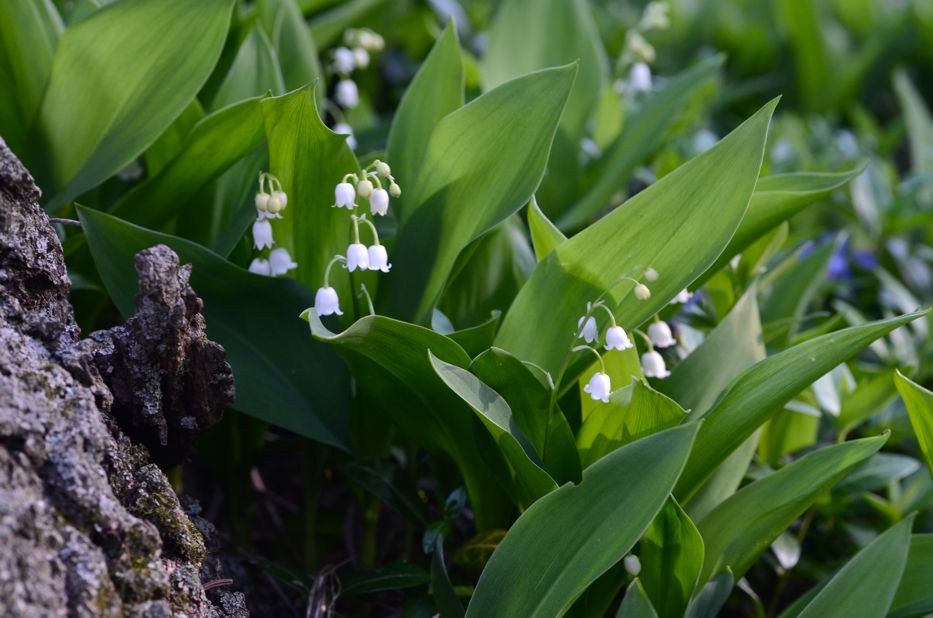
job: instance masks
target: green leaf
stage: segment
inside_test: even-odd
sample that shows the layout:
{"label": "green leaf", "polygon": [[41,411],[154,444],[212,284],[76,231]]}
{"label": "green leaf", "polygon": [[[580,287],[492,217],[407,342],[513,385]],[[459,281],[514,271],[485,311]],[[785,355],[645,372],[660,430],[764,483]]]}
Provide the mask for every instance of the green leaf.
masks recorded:
{"label": "green leaf", "polygon": [[886,616],[894,598],[907,560],[911,537],[914,513],[880,535],[852,558],[806,606],[798,616],[802,618],[847,618],[853,616],[864,618],[881,618]]}
{"label": "green leaf", "polygon": [[29,133],[38,110],[51,71],[55,49],[64,26],[52,0],[4,0],[0,5],[0,92],[4,93],[0,98],[0,132],[10,148],[22,158],[26,158],[31,147]]}
{"label": "green leaf", "polygon": [[448,574],[444,558],[443,535],[437,535],[431,562],[431,576],[432,590],[439,612],[440,618],[463,618],[464,612],[461,602],[457,596]]}
{"label": "green leaf", "polygon": [[891,453],[878,453],[870,459],[855,469],[834,487],[834,492],[857,495],[870,491],[878,491],[888,487],[889,485],[907,477],[917,471],[920,467],[920,463],[912,457]]}
{"label": "green leaf", "polygon": [[473,358],[480,354],[491,346],[498,328],[501,317],[501,312],[494,310],[486,321],[474,326],[452,331],[445,334],[451,339],[460,345],[469,356]]}
{"label": "green leaf", "polygon": [[489,386],[495,389],[508,403],[517,424],[548,472],[560,484],[567,482],[579,482],[581,475],[581,465],[573,434],[560,408],[556,404],[549,417],[548,412],[551,393],[548,383],[536,376],[533,369],[505,351],[494,347],[476,357],[470,365],[470,371]]}
{"label": "green leaf", "polygon": [[[276,51],[286,90],[294,90],[316,81],[323,75],[319,62],[317,48],[300,10],[294,0],[257,0],[256,4],[259,21]],[[323,97],[323,93],[316,93],[320,101]]]}
{"label": "green leaf", "polygon": [[187,240],[151,231],[122,221],[113,216],[80,207],[78,213],[99,273],[114,302],[126,317],[132,314],[137,281],[133,266],[134,254],[159,243],[172,247],[183,263],[192,263],[191,284],[203,300],[208,336],[224,346],[236,379],[237,393],[235,408],[253,416],[307,437],[342,448],[349,444],[348,422],[344,415],[349,387],[338,359],[324,347],[309,341],[300,320],[288,319],[313,302],[313,294],[293,281],[253,275],[200,246]]}
{"label": "green leaf", "polygon": [[616,614],[616,618],[658,618],[659,615],[653,606],[641,582],[636,577],[626,590],[623,600]]}
{"label": "green leaf", "polygon": [[416,496],[413,489],[408,493],[404,491],[398,479],[394,478],[392,465],[380,465],[381,462],[370,462],[359,460],[352,460],[340,465],[338,469],[353,482],[359,485],[371,494],[379,498],[382,503],[404,516],[410,521],[425,528],[429,523],[429,519],[426,507]]}
{"label": "green leaf", "polygon": [[250,151],[260,145],[264,138],[264,126],[259,97],[240,102],[213,113],[197,123],[183,143],[180,153],[155,175],[137,185],[117,202],[112,209],[112,214],[132,223],[148,227],[165,227],[177,216],[191,209],[205,209],[207,205],[195,203],[195,199],[199,191],[233,165]]}
{"label": "green leaf", "polygon": [[685,411],[673,400],[651,388],[645,381],[635,378],[630,385],[612,392],[609,403],[594,408],[584,420],[577,437],[577,444],[583,466],[587,467],[618,448],[647,436],[680,424],[686,417]]}
{"label": "green leaf", "polygon": [[895,92],[898,98],[907,126],[907,132],[909,139],[911,165],[914,173],[933,173],[933,119],[921,96],[917,91],[906,74],[902,70],[895,73],[893,81]]}
{"label": "green leaf", "polygon": [[[590,227],[558,246],[540,263],[507,312],[495,344],[556,374],[573,342],[574,327],[586,304],[608,290],[605,300],[625,330],[630,330],[658,311],[709,266],[727,244],[744,214],[758,175],[768,124],[777,101],[771,102],[707,152],[681,166]],[[631,283],[618,284],[619,277],[640,273],[635,270],[651,265],[661,276],[652,286],[651,299],[641,302],[633,296]]]}
{"label": "green leaf", "polygon": [[528,205],[527,212],[529,229],[536,256],[539,261],[543,259],[553,250],[567,239],[565,235],[550,221],[539,207],[534,196]]}
{"label": "green leaf", "polygon": [[492,556],[482,573],[467,611],[467,616],[560,616],[588,586],[623,557],[633,546],[662,506],[679,474],[696,432],[695,425],[686,425],[652,435],[615,451],[584,471],[582,482],[576,486],[568,484],[540,499],[519,517]]}
{"label": "green leaf", "polygon": [[571,65],[531,74],[504,84],[444,117],[434,129],[426,155],[416,178],[405,180],[413,187],[401,215],[400,230],[394,246],[395,269],[405,273],[405,278],[393,280],[390,290],[392,312],[398,315],[424,321],[437,300],[461,250],[474,240],[514,213],[528,201],[541,179],[554,133],[574,78],[575,67]]}
{"label": "green leaf", "polygon": [[205,112],[198,99],[193,99],[187,107],[143,154],[144,165],[147,177],[153,177],[160,173],[164,167],[178,155],[184,146],[185,142],[194,126],[205,117]]}
{"label": "green leaf", "polygon": [[[388,139],[386,158],[391,165],[393,174],[401,186],[413,181],[427,153],[431,135],[441,119],[463,105],[464,97],[463,64],[455,26],[451,22],[440,36],[403,96],[393,119]],[[406,196],[402,196],[396,212],[403,212]]]}
{"label": "green leaf", "polygon": [[737,578],[742,576],[771,542],[819,497],[858,463],[867,459],[881,448],[887,439],[886,435],[852,441],[824,448],[809,454],[771,474],[744,487],[713,510],[697,524],[705,544],[706,554],[700,582],[705,583],[728,566]]}
{"label": "green leaf", "polygon": [[584,0],[506,0],[499,5],[489,32],[489,44],[481,60],[481,73],[484,89],[488,90],[526,73],[579,60],[579,71],[561,125],[578,141],[608,77],[608,59],[588,3]]}
{"label": "green leaf", "polygon": [[895,386],[894,371],[886,369],[877,374],[859,382],[855,389],[843,395],[839,416],[835,419],[838,427],[843,431],[849,431],[875,414],[881,411],[896,397],[897,391]]}
{"label": "green leaf", "polygon": [[897,371],[894,379],[897,389],[901,396],[907,409],[911,424],[918,443],[929,468],[931,475],[933,475],[933,393],[910,380]]}
{"label": "green leaf", "polygon": [[704,559],[704,546],[702,537],[694,524],[672,497],[653,520],[641,542],[639,555],[642,568],[639,577],[660,618],[678,618],[683,616],[698,580]]}
{"label": "green leaf", "polygon": [[67,30],[59,41],[46,93],[38,117],[49,159],[39,179],[48,196],[53,196],[46,207],[51,211],[100,183],[140,155],[184,110],[207,79],[223,47],[231,14],[232,0],[123,0],[100,10]]}
{"label": "green leaf", "polygon": [[368,14],[388,2],[388,0],[349,0],[314,18],[310,24],[310,30],[314,41],[324,49],[338,43],[344,31],[356,24]]}
{"label": "green leaf", "polygon": [[428,356],[428,351],[445,362],[464,368],[469,366],[470,360],[462,348],[445,336],[428,329],[382,316],[368,316],[356,321],[342,333],[336,334],[326,328],[313,310],[307,310],[301,315],[309,324],[314,338],[332,344],[348,365],[362,388],[376,401],[382,402],[386,412],[408,437],[427,448],[443,450],[458,464],[475,510],[479,528],[483,531],[497,526],[502,493],[495,480],[506,471],[487,459],[474,438],[473,422],[475,414],[438,376]]}
{"label": "green leaf", "polygon": [[220,85],[211,103],[211,108],[216,110],[248,98],[262,95],[268,92],[278,95],[285,93],[285,87],[275,50],[264,31],[258,27],[253,27],[244,39],[230,68]]}
{"label": "green leaf", "polygon": [[[359,166],[344,136],[331,132],[320,119],[311,87],[305,87],[279,97],[266,98],[262,103],[270,160],[270,172],[278,178],[289,198],[289,204],[283,219],[273,221],[273,232],[278,246],[286,247],[297,264],[296,278],[312,290],[321,286],[326,265],[335,254],[345,254],[350,239],[350,220],[346,211],[331,207],[334,202],[334,188],[345,174],[359,172]],[[350,276],[334,276],[332,283],[341,298],[349,297]]]}
{"label": "green leaf", "polygon": [[806,172],[782,174],[764,177],[759,179],[746,214],[727,247],[707,272],[709,276],[721,269],[736,255],[742,252],[756,241],[782,222],[790,218],[808,206],[827,198],[832,192],[847,183],[864,170],[864,164],[850,171],[836,173],[816,173]]}
{"label": "green leaf", "polygon": [[812,339],[759,362],[739,375],[719,402],[703,417],[705,421],[699,439],[674,493],[682,500],[688,499],[715,468],[759,427],[802,390],[834,367],[852,357],[876,339],[924,314],[914,313],[845,329]]}
{"label": "green leaf", "polygon": [[359,596],[381,592],[412,588],[428,584],[432,580],[429,574],[424,568],[420,566],[403,562],[397,562],[371,572],[349,577],[341,577],[340,598]]}
{"label": "green leaf", "polygon": [[904,618],[915,615],[920,616],[929,614],[933,609],[933,590],[930,586],[930,582],[933,577],[933,534],[916,534],[911,537],[910,547],[905,568],[898,588],[891,605],[890,618]]}
{"label": "green leaf", "polygon": [[529,506],[536,500],[557,488],[556,482],[542,468],[534,448],[523,434],[514,419],[509,405],[499,394],[468,371],[437,359],[429,350],[428,354],[434,370],[444,383],[473,409],[493,437],[513,471],[519,505]]}
{"label": "green leaf", "polygon": [[734,578],[729,568],[704,585],[697,595],[693,598],[686,611],[685,618],[716,618],[728,599],[734,585]]}
{"label": "green leaf", "polygon": [[622,132],[605,153],[591,188],[573,207],[557,220],[557,226],[563,230],[579,229],[609,203],[613,195],[627,183],[633,173],[661,143],[663,138],[693,95],[716,74],[723,62],[723,57],[718,56],[704,61],[671,79],[664,89],[653,93],[644,100],[640,109],[626,118]]}

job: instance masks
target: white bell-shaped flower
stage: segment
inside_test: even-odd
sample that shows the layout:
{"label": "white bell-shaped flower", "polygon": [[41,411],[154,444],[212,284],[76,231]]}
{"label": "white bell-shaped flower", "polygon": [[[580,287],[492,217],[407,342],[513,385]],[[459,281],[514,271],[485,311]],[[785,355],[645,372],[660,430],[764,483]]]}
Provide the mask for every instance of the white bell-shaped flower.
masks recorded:
{"label": "white bell-shaped flower", "polygon": [[685,288],[675,296],[671,302],[683,304],[689,302],[693,295],[694,294],[690,292]]}
{"label": "white bell-shaped flower", "polygon": [[388,258],[386,248],[382,245],[371,245],[368,249],[369,270],[380,271],[386,273],[390,271],[391,265],[388,261]]}
{"label": "white bell-shaped flower", "polygon": [[612,326],[606,331],[605,340],[606,338],[605,349],[608,350],[624,350],[634,347],[622,326]]}
{"label": "white bell-shaped flower", "polygon": [[637,299],[643,301],[649,299],[651,295],[650,289],[645,285],[640,283],[635,286],[634,290],[634,294]]}
{"label": "white bell-shaped flower", "polygon": [[252,232],[254,243],[254,247],[259,250],[272,246],[274,242],[273,239],[271,223],[266,219],[257,219],[252,226]]}
{"label": "white bell-shaped flower", "polygon": [[248,268],[249,272],[259,275],[267,276],[271,276],[271,266],[268,260],[260,258],[254,258],[251,262]]}
{"label": "white bell-shaped flower", "polygon": [[346,141],[349,147],[354,150],[356,149],[357,143],[351,126],[344,122],[337,122],[333,128],[333,132],[342,135],[346,135],[347,137]]}
{"label": "white bell-shaped flower", "polygon": [[355,201],[356,193],[352,184],[348,182],[340,182],[335,189],[335,207],[345,207],[351,210],[355,209]]}
{"label": "white bell-shaped flower", "polygon": [[374,215],[384,215],[387,213],[389,201],[389,195],[386,190],[377,188],[373,190],[370,200],[371,213]]}
{"label": "white bell-shaped flower", "polygon": [[361,243],[354,243],[349,245],[346,256],[346,266],[348,271],[352,272],[357,269],[366,271],[369,267],[369,255],[366,246]]}
{"label": "white bell-shaped flower", "polygon": [[647,64],[639,62],[634,64],[631,68],[629,76],[629,82],[632,89],[636,92],[649,92],[652,88],[652,77],[650,68]]}
{"label": "white bell-shaped flower", "polygon": [[642,371],[646,377],[659,378],[665,378],[671,374],[667,369],[663,358],[657,351],[651,350],[642,355],[641,360]]}
{"label": "white bell-shaped flower", "polygon": [[315,311],[319,317],[335,314],[339,316],[344,314],[339,307],[339,299],[334,287],[320,287],[316,293],[314,307]]}
{"label": "white bell-shaped flower", "polygon": [[584,392],[588,393],[593,400],[598,400],[604,403],[608,403],[611,390],[611,383],[608,375],[601,372],[596,372],[590,379],[588,384],[584,386]]}
{"label": "white bell-shaped flower", "polygon": [[370,60],[370,56],[367,50],[361,47],[354,48],[352,51],[354,61],[357,67],[364,69],[368,67]]}
{"label": "white bell-shaped flower", "polygon": [[343,79],[336,85],[335,96],[335,100],[341,107],[349,109],[355,108],[359,103],[359,94],[357,85],[353,80],[347,79]]}
{"label": "white bell-shaped flower", "polygon": [[647,333],[653,345],[659,348],[666,348],[676,345],[676,341],[673,337],[669,325],[663,321],[657,321],[649,325]]}
{"label": "white bell-shaped flower", "polygon": [[578,321],[578,331],[582,325],[582,331],[580,335],[587,343],[591,343],[597,341],[599,337],[597,324],[595,318],[591,316],[592,317],[587,318],[584,325],[584,317],[581,317]]}
{"label": "white bell-shaped flower", "polygon": [[356,65],[356,57],[353,51],[345,47],[338,47],[334,52],[333,68],[336,73],[344,75],[350,74],[354,69]]}
{"label": "white bell-shaped flower", "polygon": [[624,567],[628,574],[633,577],[637,577],[641,571],[641,565],[638,556],[631,554],[626,556],[623,561]]}
{"label": "white bell-shaped flower", "polygon": [[297,267],[297,263],[293,261],[287,249],[283,248],[276,248],[270,252],[269,259],[271,274],[274,276],[285,274],[289,271]]}

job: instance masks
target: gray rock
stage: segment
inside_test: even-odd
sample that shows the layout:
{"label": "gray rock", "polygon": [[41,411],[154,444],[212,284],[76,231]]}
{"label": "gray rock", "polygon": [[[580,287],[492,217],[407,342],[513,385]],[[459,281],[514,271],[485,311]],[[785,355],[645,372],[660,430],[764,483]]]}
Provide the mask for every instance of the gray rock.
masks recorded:
{"label": "gray rock", "polygon": [[200,300],[188,284],[190,266],[179,266],[177,255],[161,245],[136,255],[140,284],[136,315],[124,324],[81,340],[68,300],[69,282],[59,239],[37,202],[40,194],[28,172],[0,140],[0,548],[0,616],[244,616],[244,599],[228,587],[215,606],[207,597],[199,573],[206,554],[204,537],[183,509],[163,472],[151,462],[147,446],[154,448],[159,461],[180,461],[194,433],[215,423],[233,398],[233,379],[222,348],[206,338]]}

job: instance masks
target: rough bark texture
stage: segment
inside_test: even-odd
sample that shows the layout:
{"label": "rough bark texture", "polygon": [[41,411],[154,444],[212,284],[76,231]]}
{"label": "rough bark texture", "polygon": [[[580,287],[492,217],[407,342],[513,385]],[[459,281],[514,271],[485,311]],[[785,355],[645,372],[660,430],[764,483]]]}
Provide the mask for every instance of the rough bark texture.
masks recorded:
{"label": "rough bark texture", "polygon": [[216,422],[233,397],[233,379],[222,348],[206,339],[200,301],[188,285],[189,266],[179,267],[177,256],[162,245],[138,254],[136,264],[141,279],[136,315],[123,325],[81,340],[68,300],[70,286],[58,237],[37,202],[40,194],[29,174],[0,139],[0,549],[0,616],[246,616],[243,596],[224,587],[206,594],[200,572],[206,554],[204,537],[182,506],[163,472],[149,459],[148,445],[160,461],[179,460],[193,434]]}

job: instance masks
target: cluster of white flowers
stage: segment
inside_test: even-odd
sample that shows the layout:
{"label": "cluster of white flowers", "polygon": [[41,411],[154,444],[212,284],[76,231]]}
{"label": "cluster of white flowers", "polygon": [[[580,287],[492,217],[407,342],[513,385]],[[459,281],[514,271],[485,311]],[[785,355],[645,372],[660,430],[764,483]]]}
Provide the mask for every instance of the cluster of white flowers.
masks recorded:
{"label": "cluster of white flowers", "polygon": [[[391,172],[390,166],[383,161],[377,160],[364,169],[361,176],[354,173],[347,174],[335,188],[335,202],[332,207],[339,208],[346,208],[352,213],[350,217],[353,233],[353,241],[348,247],[345,255],[335,255],[325,270],[323,286],[316,292],[314,308],[319,317],[333,314],[342,315],[339,305],[339,298],[334,288],[330,286],[329,279],[330,271],[335,264],[341,263],[350,272],[357,270],[368,270],[388,273],[391,267],[385,247],[381,245],[376,227],[364,214],[356,215],[358,197],[369,202],[371,216],[384,216],[388,212],[390,196],[397,199],[401,194],[401,190]],[[360,241],[359,227],[361,223],[369,226],[374,242],[368,247]],[[383,188],[383,181],[388,182],[388,189]]]}
{"label": "cluster of white flowers", "polygon": [[384,47],[384,40],[379,34],[367,29],[349,29],[344,34],[344,46],[334,49],[331,67],[340,78],[335,91],[335,100],[341,107],[349,109],[355,108],[359,102],[359,95],[357,86],[350,76],[354,70],[368,68],[370,61],[370,53],[381,51]]}
{"label": "cluster of white flowers", "polygon": [[646,6],[639,22],[636,26],[630,29],[626,35],[626,44],[620,60],[620,67],[629,67],[627,79],[620,79],[615,84],[616,89],[621,92],[649,92],[652,88],[652,73],[649,65],[655,61],[656,57],[655,48],[644,38],[644,33],[656,29],[662,30],[668,28],[670,24],[668,3],[660,1],[653,1]]}
{"label": "cluster of white flowers", "polygon": [[[579,318],[575,335],[587,344],[599,344],[601,337],[595,313],[601,309],[607,315],[609,324],[603,337],[605,351],[631,349],[633,345],[626,331],[616,323],[614,314],[602,299],[605,293],[594,302],[587,303],[585,314]],[[637,329],[633,332],[641,336],[647,344],[648,349],[641,357],[641,366],[644,376],[654,378],[665,378],[670,375],[663,357],[655,348],[668,348],[677,344],[669,324],[656,317],[648,327],[647,334]],[[588,345],[581,345],[571,348],[573,352],[588,350],[596,355],[602,368],[593,375],[583,389],[592,399],[607,402],[612,389],[610,377],[606,374],[602,356],[597,349]],[[619,280],[634,283],[632,294],[639,300],[645,301],[651,297],[650,288],[644,283],[630,277],[624,277]],[[644,279],[651,284],[659,279],[657,271],[649,267],[644,270]],[[674,298],[672,303],[688,301],[692,295],[685,289]]]}
{"label": "cluster of white flowers", "polygon": [[292,259],[287,249],[281,247],[273,249],[274,242],[271,220],[283,218],[282,212],[286,209],[288,201],[287,195],[283,190],[280,181],[269,173],[261,173],[259,177],[259,190],[255,197],[255,204],[257,212],[257,217],[252,227],[252,233],[254,248],[259,251],[263,252],[268,249],[268,257],[257,257],[253,259],[248,270],[253,273],[268,276],[275,276],[282,275],[298,266]]}

